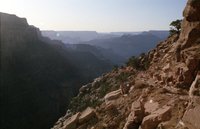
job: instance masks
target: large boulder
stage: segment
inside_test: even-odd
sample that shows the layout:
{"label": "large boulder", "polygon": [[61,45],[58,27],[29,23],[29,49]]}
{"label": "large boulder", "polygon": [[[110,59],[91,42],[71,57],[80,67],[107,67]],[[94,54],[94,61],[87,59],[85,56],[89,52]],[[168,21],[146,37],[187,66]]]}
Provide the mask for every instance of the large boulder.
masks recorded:
{"label": "large boulder", "polygon": [[78,121],[79,121],[80,124],[84,123],[88,121],[96,115],[93,108],[88,107],[88,108],[83,111],[80,116]]}
{"label": "large boulder", "polygon": [[63,129],[76,129],[79,118],[80,114],[80,112],[77,113],[71,117],[67,119],[64,123]]}
{"label": "large boulder", "polygon": [[188,2],[183,14],[184,16],[183,22],[182,25],[180,37],[178,41],[182,45],[181,48],[184,49],[189,47],[196,43],[199,38],[200,32],[200,4],[199,0],[188,0]]}
{"label": "large boulder", "polygon": [[157,110],[159,107],[159,106],[158,102],[153,102],[155,101],[151,100],[147,102],[146,102],[144,106],[145,110],[145,114],[150,114]]}
{"label": "large boulder", "polygon": [[164,121],[166,121],[170,119],[171,117],[171,107],[167,106],[165,106],[157,110],[151,114],[145,117],[144,118],[142,122],[141,127],[143,129],[155,129],[158,125],[160,123]]}
{"label": "large boulder", "polygon": [[63,129],[77,129],[78,127],[78,126],[82,125],[80,126],[84,126],[84,123],[88,122],[89,120],[96,116],[96,115],[93,108],[87,107],[89,108],[87,108],[82,112],[81,113],[79,112],[67,119],[63,122]]}
{"label": "large boulder", "polygon": [[107,94],[106,94],[104,98],[106,103],[112,100],[119,98],[119,97],[121,94],[121,89],[118,90],[114,91],[113,91]]}
{"label": "large boulder", "polygon": [[142,102],[140,101],[137,101],[133,102],[131,110],[131,112],[128,117],[127,121],[123,129],[138,129],[139,126],[142,121],[143,118],[145,114],[144,111],[144,106]]}

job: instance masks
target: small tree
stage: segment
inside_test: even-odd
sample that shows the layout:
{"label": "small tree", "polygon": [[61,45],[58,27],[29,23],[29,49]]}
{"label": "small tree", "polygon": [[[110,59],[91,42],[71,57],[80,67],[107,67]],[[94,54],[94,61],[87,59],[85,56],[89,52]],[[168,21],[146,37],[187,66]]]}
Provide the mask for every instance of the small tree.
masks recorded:
{"label": "small tree", "polygon": [[135,68],[135,69],[139,69],[140,67],[140,63],[139,65],[140,61],[139,63],[139,58],[134,56],[130,57],[132,58],[129,58],[128,62],[126,62],[127,67],[128,66],[131,66]]}
{"label": "small tree", "polygon": [[182,20],[175,20],[177,21],[172,21],[170,25],[170,35],[178,34],[179,36],[181,29],[181,24]]}

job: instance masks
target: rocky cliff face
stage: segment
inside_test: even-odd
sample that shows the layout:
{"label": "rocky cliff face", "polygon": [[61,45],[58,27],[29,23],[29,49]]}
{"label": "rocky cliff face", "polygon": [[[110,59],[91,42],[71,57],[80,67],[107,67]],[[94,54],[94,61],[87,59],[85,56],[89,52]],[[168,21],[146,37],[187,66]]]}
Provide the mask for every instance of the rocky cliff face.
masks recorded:
{"label": "rocky cliff face", "polygon": [[[56,48],[47,43],[40,40],[40,36],[37,28],[28,25],[26,19],[17,17],[18,16],[0,13],[0,46],[1,54],[0,61],[1,59],[0,72],[0,79],[1,83],[0,90],[1,115],[0,117],[1,121],[0,128],[5,129],[17,128],[21,129],[26,128],[49,128],[52,123],[62,114],[62,108],[66,107],[66,99],[72,94],[62,87],[65,81],[68,83],[74,83],[73,79],[69,79],[68,75],[72,75],[72,78],[78,78],[78,76],[74,74],[74,68],[66,59],[66,58],[57,51]],[[46,115],[42,115],[43,111]]]}
{"label": "rocky cliff face", "polygon": [[[17,17],[18,16],[2,13],[0,13],[0,90],[0,128],[3,129],[45,129],[50,128],[57,119],[64,114],[70,98],[76,94],[81,85],[98,76],[111,68],[110,63],[104,60],[98,58],[90,52],[79,52],[65,47],[63,43],[58,41],[54,41],[47,38],[42,37],[40,31],[33,26],[28,25],[26,19]],[[90,71],[87,73],[84,71]]]}
{"label": "rocky cliff face", "polygon": [[[53,128],[54,129],[139,129],[175,129],[200,129],[200,75],[200,0],[189,0],[184,11],[184,18],[180,35],[173,35],[166,40],[158,44],[156,48],[150,51],[145,57],[140,57],[140,63],[141,63],[147,60],[150,65],[148,69],[144,71],[138,71],[131,67],[124,67],[113,71],[97,79],[92,83],[82,87],[78,96],[73,99],[70,109],[64,117],[60,118]],[[81,121],[85,118],[84,122]],[[93,107],[88,109],[87,107]]]}

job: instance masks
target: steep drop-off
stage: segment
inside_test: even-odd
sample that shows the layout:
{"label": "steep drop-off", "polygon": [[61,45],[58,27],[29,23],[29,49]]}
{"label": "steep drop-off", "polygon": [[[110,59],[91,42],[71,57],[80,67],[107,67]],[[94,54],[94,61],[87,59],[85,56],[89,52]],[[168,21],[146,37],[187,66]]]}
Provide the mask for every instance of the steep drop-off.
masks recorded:
{"label": "steep drop-off", "polygon": [[0,78],[1,83],[0,88],[0,129],[45,129],[50,128],[55,121],[65,112],[70,98],[76,94],[80,86],[112,68],[111,67],[110,63],[105,60],[100,59],[91,53],[87,52],[78,52],[65,47],[63,43],[55,40],[53,41],[47,38],[42,37],[40,31],[33,26],[28,25],[26,19],[17,17],[18,16],[2,13],[0,13],[0,59],[1,63]]}
{"label": "steep drop-off", "polygon": [[106,39],[97,39],[86,42],[81,42],[81,44],[88,44],[101,47],[106,49],[110,49],[111,50],[118,55],[126,59],[130,58],[132,56],[137,56],[142,53],[144,53],[150,50],[156,46],[158,41],[160,41],[160,38],[148,32],[149,33],[144,33],[136,35],[123,35],[123,36]]}
{"label": "steep drop-off", "polygon": [[[200,129],[200,59],[200,0],[189,0],[184,11],[184,18],[182,23],[181,34],[179,35],[173,35],[166,40],[158,44],[153,50],[149,51],[147,55],[138,58],[137,62],[129,63],[129,66],[116,69],[109,73],[96,79],[90,84],[83,86],[79,91],[79,95],[72,100],[70,107],[66,115],[59,119],[53,128],[56,129]],[[137,63],[137,70],[130,64],[134,64]],[[147,63],[148,67],[143,68]]]}

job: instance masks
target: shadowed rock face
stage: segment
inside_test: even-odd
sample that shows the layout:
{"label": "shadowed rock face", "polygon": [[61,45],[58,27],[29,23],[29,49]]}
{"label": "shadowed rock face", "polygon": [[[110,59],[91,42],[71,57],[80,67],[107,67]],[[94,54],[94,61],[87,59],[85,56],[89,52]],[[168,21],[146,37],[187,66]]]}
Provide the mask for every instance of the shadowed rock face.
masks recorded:
{"label": "shadowed rock face", "polygon": [[0,103],[1,107],[0,114],[0,128],[5,129],[9,129],[13,128],[18,129],[45,129],[50,128],[57,119],[64,113],[70,99],[73,96],[77,93],[79,88],[82,84],[87,82],[107,71],[111,68],[110,63],[104,60],[99,59],[91,53],[87,52],[78,52],[65,47],[62,42],[50,40],[41,36],[39,29],[28,25],[26,19],[17,17],[18,16],[2,13],[0,13],[0,38],[1,42],[0,55],[1,66],[0,75],[1,82],[0,89]]}
{"label": "shadowed rock face", "polygon": [[200,13],[199,15],[200,9],[200,1],[198,0],[189,0],[185,9],[183,13],[184,16],[187,21],[192,22],[198,21],[199,23],[200,19]]}
{"label": "shadowed rock face", "polygon": [[180,35],[179,42],[182,43],[181,45],[183,49],[191,46],[192,44],[199,43],[200,41],[199,34],[200,36],[200,13],[199,15],[200,9],[200,2],[197,0],[189,0],[183,14],[184,16],[183,22],[182,25],[182,30]]}
{"label": "shadowed rock face", "polygon": [[[66,61],[65,57],[60,54],[56,50],[53,46],[40,40],[39,39],[38,29],[32,26],[29,26],[25,18],[19,18],[14,15],[0,13],[1,43],[1,84],[0,88],[1,108],[1,128],[12,129],[10,128],[22,129],[28,128],[32,129],[37,128],[49,128],[54,121],[62,114],[66,105],[67,98],[71,96],[73,93],[63,87],[69,86],[67,85],[71,83],[75,84],[74,78],[80,78],[75,73],[75,69],[70,63]],[[69,77],[71,74],[71,80]]]}

